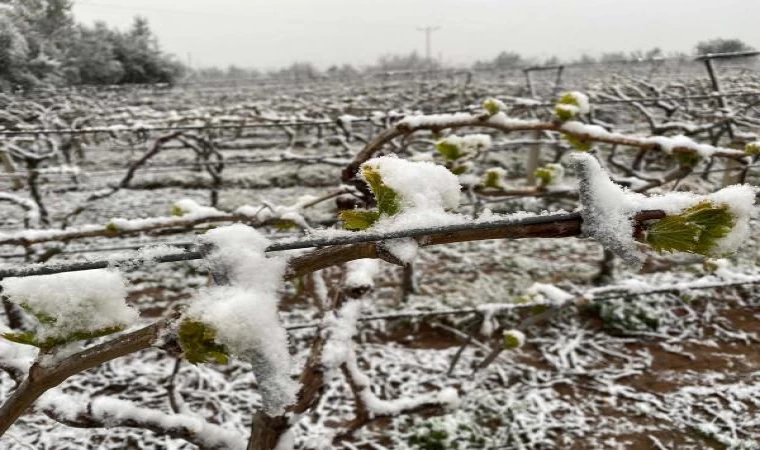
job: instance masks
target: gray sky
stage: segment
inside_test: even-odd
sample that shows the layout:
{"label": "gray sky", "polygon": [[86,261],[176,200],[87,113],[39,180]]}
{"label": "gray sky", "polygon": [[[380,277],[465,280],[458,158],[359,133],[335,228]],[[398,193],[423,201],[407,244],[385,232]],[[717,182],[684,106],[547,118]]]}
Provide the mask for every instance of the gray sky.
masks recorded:
{"label": "gray sky", "polygon": [[433,55],[451,64],[470,64],[476,60],[492,58],[502,50],[512,50],[528,56],[573,58],[584,52],[595,54],[608,51],[647,49],[658,46],[665,51],[691,51],[698,40],[716,37],[739,38],[760,49],[760,0],[265,0],[76,0],[74,10],[77,20],[89,24],[99,19],[119,27],[127,27],[136,13],[147,17],[165,49],[186,61],[189,52],[194,65],[226,67],[229,63],[247,67],[270,68],[284,66],[294,61],[310,61],[322,67],[344,63],[359,65],[373,63],[381,54],[417,51],[424,55],[424,34],[416,30],[417,26],[436,25],[442,28],[433,34]]}

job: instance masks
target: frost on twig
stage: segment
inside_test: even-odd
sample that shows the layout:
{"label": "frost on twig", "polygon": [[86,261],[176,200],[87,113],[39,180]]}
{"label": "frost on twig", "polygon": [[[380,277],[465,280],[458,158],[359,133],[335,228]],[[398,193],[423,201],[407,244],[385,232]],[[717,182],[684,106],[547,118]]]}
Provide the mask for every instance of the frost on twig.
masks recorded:
{"label": "frost on twig", "polygon": [[24,224],[26,228],[32,227],[36,227],[40,225],[40,211],[38,205],[32,200],[8,193],[4,192],[0,192],[0,202],[7,202],[21,207],[24,211]]}
{"label": "frost on twig", "polygon": [[[184,334],[195,339],[185,339],[183,345],[185,352],[201,357],[206,350],[210,359],[219,361],[219,355],[228,352],[251,363],[258,382],[262,397],[263,411],[270,416],[276,416],[284,413],[286,407],[294,403],[297,386],[290,378],[291,365],[287,335],[280,322],[277,308],[279,299],[277,290],[282,286],[286,263],[286,258],[267,258],[263,251],[271,244],[265,237],[252,228],[238,224],[212,230],[201,237],[200,244],[207,252],[206,259],[218,285],[201,291],[195,298],[185,314],[185,319],[180,327],[181,343]],[[211,329],[197,328],[197,323],[205,324]],[[191,333],[189,327],[195,327],[196,333]]]}
{"label": "frost on twig", "polygon": [[194,416],[183,414],[168,414],[162,411],[139,406],[127,401],[106,397],[97,397],[90,400],[66,394],[57,389],[48,392],[40,398],[36,407],[49,417],[61,423],[73,426],[92,428],[97,427],[111,428],[122,427],[133,427],[145,429],[186,440],[203,448],[225,450],[241,450],[245,448],[245,442],[242,436],[235,431],[213,424]]}
{"label": "frost on twig", "polygon": [[374,419],[385,416],[393,416],[414,411],[428,407],[439,407],[448,408],[455,407],[459,402],[458,392],[453,388],[446,388],[436,392],[427,393],[411,397],[407,397],[390,400],[381,399],[372,390],[370,379],[359,369],[355,346],[352,339],[356,332],[356,323],[360,313],[361,303],[357,300],[351,300],[346,303],[332,316],[326,319],[326,325],[324,332],[327,337],[322,356],[322,363],[327,373],[335,374],[336,369],[341,369],[353,393],[356,404],[356,417],[350,426],[350,431],[357,429]]}

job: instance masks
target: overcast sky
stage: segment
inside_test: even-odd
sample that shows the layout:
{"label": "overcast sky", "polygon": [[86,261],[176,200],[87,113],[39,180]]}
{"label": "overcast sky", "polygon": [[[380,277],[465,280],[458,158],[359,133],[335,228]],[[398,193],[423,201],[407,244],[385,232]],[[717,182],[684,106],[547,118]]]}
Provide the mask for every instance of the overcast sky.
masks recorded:
{"label": "overcast sky", "polygon": [[476,60],[492,58],[502,50],[513,50],[528,56],[574,58],[584,52],[592,54],[619,50],[628,51],[660,47],[665,51],[691,51],[698,40],[716,37],[737,37],[760,49],[760,0],[75,0],[74,12],[77,20],[88,24],[98,20],[120,27],[127,27],[136,13],[147,17],[164,49],[187,61],[189,54],[194,66],[227,66],[231,64],[264,69],[284,66],[295,61],[309,61],[323,67],[333,64],[371,64],[382,54],[418,51],[424,55],[424,35],[417,27],[432,25],[441,27],[433,36],[433,55],[450,64],[470,64]]}

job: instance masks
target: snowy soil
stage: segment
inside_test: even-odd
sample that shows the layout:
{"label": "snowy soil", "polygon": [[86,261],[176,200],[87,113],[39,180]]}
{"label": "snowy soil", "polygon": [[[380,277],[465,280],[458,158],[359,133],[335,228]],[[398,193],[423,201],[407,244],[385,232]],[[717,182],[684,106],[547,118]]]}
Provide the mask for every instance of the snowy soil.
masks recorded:
{"label": "snowy soil", "polygon": [[[336,448],[408,448],[411,435],[424,433],[426,427],[444,424],[461,448],[566,448],[570,449],[727,448],[748,448],[760,438],[760,360],[756,351],[760,329],[760,289],[748,287],[692,292],[688,295],[651,295],[610,302],[622,310],[632,308],[618,320],[589,309],[567,308],[550,322],[528,329],[528,344],[520,350],[504,354],[485,370],[473,371],[488,352],[479,345],[498,345],[497,332],[491,338],[478,335],[483,318],[476,314],[430,318],[364,322],[360,325],[359,360],[379,397],[395,398],[452,386],[461,391],[464,400],[460,408],[443,417],[414,416],[380,420]],[[387,265],[370,301],[365,302],[364,315],[403,310],[442,309],[515,300],[534,280],[555,283],[572,291],[584,291],[584,280],[593,275],[601,251],[595,243],[574,240],[496,241],[453,245],[421,251],[417,269],[422,290],[406,304],[398,305],[400,269]],[[244,363],[236,362],[226,367],[181,365],[175,383],[189,410],[214,422],[245,432],[253,409],[260,405],[253,376]],[[177,360],[154,350],[117,360],[65,382],[64,390],[92,398],[105,394],[169,412],[167,385]],[[189,448],[193,446],[135,429],[83,430],[64,427],[37,413],[24,417],[4,439],[6,448],[27,448],[20,443],[33,443],[33,448],[120,448],[140,441],[139,448]],[[188,296],[196,288],[205,284],[205,278],[189,264],[157,267],[133,273],[130,299],[148,318]],[[316,412],[301,420],[296,438],[301,448],[328,448],[334,426],[352,417],[351,394],[341,380],[332,382]],[[315,310],[294,288],[285,293],[283,321],[291,325],[309,323],[314,318]],[[639,279],[662,284],[705,275],[700,264],[682,266],[679,273],[663,272],[640,275]],[[314,329],[291,330],[291,349],[302,364]],[[450,376],[446,371],[463,341],[449,327],[473,334],[478,343],[468,345]],[[752,241],[736,259],[748,273],[757,257],[757,244]],[[508,329],[532,313],[528,310],[497,317]],[[3,396],[13,384],[3,377]],[[329,271],[334,281],[338,271]]]}

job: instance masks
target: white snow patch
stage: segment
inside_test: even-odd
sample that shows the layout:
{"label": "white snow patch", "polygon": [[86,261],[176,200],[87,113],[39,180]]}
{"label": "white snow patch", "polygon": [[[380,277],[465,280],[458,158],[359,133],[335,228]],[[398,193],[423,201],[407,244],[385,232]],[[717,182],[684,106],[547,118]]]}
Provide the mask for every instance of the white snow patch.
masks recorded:
{"label": "white snow patch", "polygon": [[379,262],[374,259],[359,259],[347,263],[346,268],[346,278],[344,283],[347,288],[374,288],[374,279],[379,272],[380,268]]}
{"label": "white snow patch", "polygon": [[278,291],[282,286],[287,260],[281,257],[267,258],[264,253],[270,242],[259,232],[241,223],[211,230],[200,238],[201,245],[213,245],[213,250],[206,258],[213,272],[225,274],[231,284],[203,289],[195,298],[186,312],[187,316],[206,323],[215,329],[218,341],[232,353],[252,363],[262,394],[263,409],[270,415],[281,414],[295,399],[297,384],[290,379],[291,361],[288,349],[288,337],[280,321],[277,308],[279,300]]}
{"label": "white snow patch", "polygon": [[3,292],[14,303],[25,306],[36,313],[56,319],[54,324],[41,323],[38,338],[63,338],[75,332],[91,332],[112,327],[127,327],[139,317],[137,311],[126,305],[125,300],[127,293],[125,283],[120,273],[112,270],[92,270],[49,275],[18,278],[9,278],[2,281]]}

